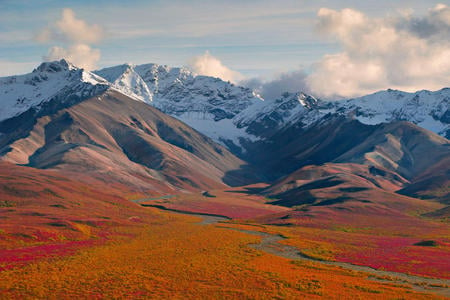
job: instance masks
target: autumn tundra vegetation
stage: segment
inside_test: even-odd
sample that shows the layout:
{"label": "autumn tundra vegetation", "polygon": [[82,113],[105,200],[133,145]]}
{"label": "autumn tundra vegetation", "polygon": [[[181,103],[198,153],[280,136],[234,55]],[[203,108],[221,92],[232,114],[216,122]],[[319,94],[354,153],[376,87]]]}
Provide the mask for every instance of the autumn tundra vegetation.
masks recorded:
{"label": "autumn tundra vegetation", "polygon": [[[336,266],[321,264],[319,260],[339,260],[432,277],[450,277],[436,257],[445,261],[448,245],[440,241],[447,238],[445,224],[429,223],[438,229],[429,238],[439,241],[437,245],[415,246],[421,233],[405,232],[403,237],[393,230],[389,235],[378,228],[368,228],[357,224],[345,225],[333,224],[333,220],[320,226],[305,223],[301,226],[282,226],[263,216],[279,216],[288,213],[284,208],[268,208],[265,198],[246,193],[244,189],[216,190],[208,192],[217,197],[203,197],[201,193],[181,195],[143,202],[147,204],[157,202],[179,208],[196,199],[199,203],[190,207],[206,210],[211,206],[236,199],[229,207],[239,207],[241,218],[235,216],[236,212],[230,208],[232,220],[206,225],[200,224],[201,218],[141,205],[132,201],[149,195],[134,193],[119,185],[108,185],[94,180],[88,184],[52,171],[37,170],[25,167],[2,164],[0,243],[0,299],[130,298],[221,298],[234,299],[277,298],[289,299],[302,298],[356,298],[427,299],[444,297],[424,284],[421,290],[388,277],[378,277],[362,272]],[[254,249],[250,246],[259,242],[262,237],[235,230],[250,229],[256,231],[275,233],[288,237],[282,243],[293,245],[305,254],[319,261],[293,260]],[[400,259],[406,254],[411,255],[393,268],[380,258],[388,252],[390,243],[403,244],[399,251],[388,254]],[[253,204],[257,208],[251,216],[244,208]],[[201,208],[201,201],[209,205]],[[437,286],[440,292],[445,286]],[[159,199],[158,195],[151,195],[155,199]]]}

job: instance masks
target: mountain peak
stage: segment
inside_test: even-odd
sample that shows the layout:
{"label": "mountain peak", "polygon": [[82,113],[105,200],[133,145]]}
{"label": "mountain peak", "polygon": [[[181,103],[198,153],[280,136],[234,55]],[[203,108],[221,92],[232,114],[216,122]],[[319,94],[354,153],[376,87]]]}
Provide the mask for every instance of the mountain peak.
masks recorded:
{"label": "mountain peak", "polygon": [[37,68],[33,70],[33,73],[39,72],[54,73],[71,70],[76,69],[80,69],[74,65],[66,60],[67,59],[62,59],[58,61],[45,62],[41,63]]}
{"label": "mountain peak", "polygon": [[37,111],[45,103],[53,100],[64,101],[68,99],[85,99],[106,89],[111,85],[106,80],[90,72],[76,66],[64,59],[58,61],[46,62],[41,63],[33,72],[27,74],[0,78],[0,95],[2,95],[0,110],[0,121],[16,116],[24,112],[33,107]]}
{"label": "mountain peak", "polygon": [[297,103],[304,107],[308,109],[311,109],[317,106],[319,100],[312,96],[304,93],[302,92],[286,92],[281,95],[282,96],[274,101],[277,103],[281,103],[288,102]]}
{"label": "mountain peak", "polygon": [[105,79],[111,83],[113,88],[137,100],[144,102],[151,103],[153,100],[153,92],[149,88],[145,81],[137,71],[136,66],[128,63],[123,64],[98,70],[93,73]]}

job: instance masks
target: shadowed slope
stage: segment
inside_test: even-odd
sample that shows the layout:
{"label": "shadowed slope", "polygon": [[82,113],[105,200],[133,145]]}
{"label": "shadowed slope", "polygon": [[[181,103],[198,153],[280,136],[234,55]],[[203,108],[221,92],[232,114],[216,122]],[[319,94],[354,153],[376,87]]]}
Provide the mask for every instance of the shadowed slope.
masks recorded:
{"label": "shadowed slope", "polygon": [[437,163],[432,165],[423,173],[412,181],[410,184],[398,192],[402,194],[424,199],[434,199],[450,205],[450,156],[448,156]]}
{"label": "shadowed slope", "polygon": [[445,160],[450,154],[450,145],[448,140],[409,122],[397,122],[375,125],[366,125],[354,120],[341,116],[330,115],[325,117],[307,129],[302,129],[299,124],[295,124],[274,135],[265,142],[257,142],[249,146],[253,155],[248,159],[254,163],[263,165],[266,173],[271,175],[273,179],[277,179],[307,165],[315,165],[332,162],[337,163],[353,163],[369,165],[395,172],[409,180],[415,179],[435,165],[442,169],[449,169],[449,163]]}
{"label": "shadowed slope", "polygon": [[302,205],[306,204],[319,206],[330,205],[352,201],[358,201],[368,203],[372,203],[369,196],[378,193],[386,194],[397,190],[409,182],[395,173],[385,169],[381,169],[371,166],[355,164],[338,164],[329,163],[319,166],[306,166],[277,181],[263,192],[263,193],[279,200],[273,203],[290,207]]}
{"label": "shadowed slope", "polygon": [[440,136],[411,123],[407,122],[395,122],[379,125],[376,131],[361,144],[334,160],[337,162],[351,162],[362,163],[386,168],[397,172],[406,178],[411,179],[421,176],[423,172],[438,165],[449,168],[448,160],[444,162],[450,155],[450,144],[448,140]]}
{"label": "shadowed slope", "polygon": [[[110,90],[100,95],[60,109],[54,109],[47,114],[40,114],[33,125],[20,126],[20,119],[13,122],[16,127],[12,128],[6,122],[1,125],[1,131],[5,134],[0,137],[1,152],[4,160],[19,164],[25,164],[39,168],[50,168],[107,178],[144,188],[157,188],[154,182],[164,183],[169,188],[199,189],[213,187],[222,187],[228,184],[242,184],[242,177],[238,175],[234,177],[227,176],[227,182],[222,181],[226,172],[240,169],[244,163],[225,149],[181,122],[144,103],[136,101],[116,91]],[[26,120],[29,116],[25,115],[17,117]]]}

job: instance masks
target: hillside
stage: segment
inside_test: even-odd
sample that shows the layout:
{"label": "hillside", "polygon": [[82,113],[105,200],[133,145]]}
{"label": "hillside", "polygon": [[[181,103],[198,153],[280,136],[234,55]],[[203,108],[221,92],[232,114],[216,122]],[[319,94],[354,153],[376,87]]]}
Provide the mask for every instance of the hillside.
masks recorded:
{"label": "hillside", "polygon": [[28,111],[14,118],[5,121],[0,124],[0,151],[5,161],[45,169],[54,169],[81,174],[89,174],[105,181],[110,179],[148,190],[198,189],[212,187],[222,187],[228,184],[239,184],[246,181],[241,177],[232,175],[233,170],[237,172],[246,164],[231,154],[226,149],[180,122],[141,102],[136,101],[114,90],[107,91],[69,106],[51,102],[36,114]]}

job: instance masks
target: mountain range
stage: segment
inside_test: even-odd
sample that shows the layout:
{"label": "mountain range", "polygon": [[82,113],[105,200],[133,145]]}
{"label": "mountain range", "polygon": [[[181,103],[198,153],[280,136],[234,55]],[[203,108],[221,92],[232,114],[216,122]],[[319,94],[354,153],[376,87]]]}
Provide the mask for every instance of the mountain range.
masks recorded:
{"label": "mountain range", "polygon": [[62,60],[43,63],[29,74],[0,78],[0,156],[3,161],[44,169],[53,169],[81,179],[86,174],[104,181],[125,183],[141,190],[156,190],[162,193],[169,193],[244,185],[264,181],[272,185],[261,193],[275,198],[276,204],[289,206],[325,204],[329,205],[367,198],[367,192],[373,198],[396,195],[434,199],[450,205],[450,147],[450,89],[409,93],[393,90],[382,91],[359,98],[336,101],[325,101],[303,93],[285,93],[276,99],[264,99],[253,90],[211,77],[197,75],[185,68],[173,68],[156,64],[132,65],[126,64],[89,72]]}

